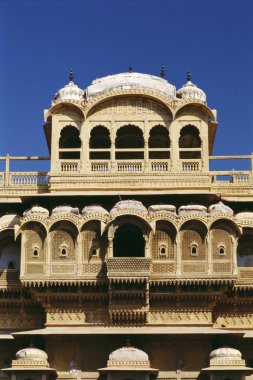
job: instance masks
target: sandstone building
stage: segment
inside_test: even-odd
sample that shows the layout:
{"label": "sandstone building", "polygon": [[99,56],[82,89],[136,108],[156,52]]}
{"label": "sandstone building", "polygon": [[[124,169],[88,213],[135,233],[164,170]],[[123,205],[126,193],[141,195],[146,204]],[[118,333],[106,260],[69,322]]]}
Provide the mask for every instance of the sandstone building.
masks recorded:
{"label": "sandstone building", "polygon": [[[138,380],[145,379],[176,380],[205,379],[238,380],[251,374],[253,363],[253,156],[212,156],[217,124],[217,111],[208,107],[205,93],[194,84],[188,74],[186,85],[178,90],[164,78],[133,72],[128,72],[97,79],[83,91],[75,84],[71,73],[69,83],[56,94],[51,107],[44,112],[44,128],[50,157],[1,157],[5,162],[5,170],[0,175],[0,361],[2,378],[15,380],[78,379]],[[50,172],[13,172],[13,160],[50,160]],[[211,164],[225,159],[245,159],[251,162],[251,171],[213,171]]]}

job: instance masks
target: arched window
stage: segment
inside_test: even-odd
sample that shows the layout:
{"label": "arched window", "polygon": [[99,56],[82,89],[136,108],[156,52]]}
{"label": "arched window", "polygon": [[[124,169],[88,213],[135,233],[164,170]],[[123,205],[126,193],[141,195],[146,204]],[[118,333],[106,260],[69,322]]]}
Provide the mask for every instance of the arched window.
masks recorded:
{"label": "arched window", "polygon": [[36,245],[34,248],[33,246],[33,257],[39,257],[39,249]]}
{"label": "arched window", "polygon": [[[101,160],[106,159],[110,159],[110,152],[111,142],[110,137],[109,130],[103,126],[99,125],[92,129],[91,131],[89,144],[90,152],[90,159],[97,159]],[[99,148],[99,151],[95,151],[98,150]],[[103,149],[103,151],[100,150]]]}
{"label": "arched window", "polygon": [[20,239],[16,240],[17,241],[14,240],[13,231],[3,231],[0,235],[0,269],[18,269],[20,266],[20,254],[21,250],[20,243]]}
{"label": "arched window", "polygon": [[167,255],[167,246],[164,244],[162,244],[159,248],[159,252],[160,256],[166,257]]}
{"label": "arched window", "polygon": [[187,125],[182,128],[180,132],[179,144],[180,154],[180,159],[200,159],[201,157],[201,141],[198,128],[192,125]]}
{"label": "arched window", "polygon": [[133,224],[126,223],[119,226],[116,231],[114,238],[113,245],[113,257],[145,257],[145,243],[142,232],[140,228]]}
{"label": "arched window", "polygon": [[198,247],[197,243],[193,242],[195,243],[191,243],[190,248],[190,255],[193,256],[198,256]]}
{"label": "arched window", "polygon": [[226,249],[224,244],[222,244],[218,246],[218,254],[221,256],[225,256],[226,254]]}
{"label": "arched window", "polygon": [[232,236],[236,237],[237,231],[236,233],[235,227],[230,221],[221,219],[213,223],[211,227],[211,244],[212,256],[214,260],[224,260],[224,255],[226,259],[230,259],[232,256],[233,247],[232,240]]}
{"label": "arched window", "polygon": [[67,126],[62,129],[60,136],[59,143],[59,158],[62,159],[80,159],[80,155],[81,141],[79,131],[78,129],[72,126]]}
{"label": "arched window", "polygon": [[12,261],[11,260],[8,264],[8,269],[15,269],[15,263]]}
{"label": "arched window", "polygon": [[144,159],[144,141],[143,134],[140,128],[136,126],[132,125],[128,125],[120,128],[117,132],[115,143],[116,151],[116,159]]}
{"label": "arched window", "polygon": [[60,248],[60,256],[63,257],[67,257],[68,253],[68,247],[64,244],[65,245],[61,245]]}
{"label": "arched window", "polygon": [[151,250],[152,258],[155,259],[161,259],[173,260],[175,259],[175,255],[174,244],[176,235],[176,231],[173,225],[169,222],[160,220],[161,221],[157,221],[155,234],[152,236],[151,245]]}
{"label": "arched window", "polygon": [[181,228],[181,232],[182,256],[182,260],[206,260],[206,243],[205,239],[207,232],[205,225],[197,221],[193,220],[185,223]]}
{"label": "arched window", "polygon": [[164,126],[158,125],[154,127],[153,127],[150,132],[149,143],[148,141],[149,147],[149,158],[152,159],[165,159],[170,158],[170,150],[169,152],[170,144],[169,133],[167,129]]}

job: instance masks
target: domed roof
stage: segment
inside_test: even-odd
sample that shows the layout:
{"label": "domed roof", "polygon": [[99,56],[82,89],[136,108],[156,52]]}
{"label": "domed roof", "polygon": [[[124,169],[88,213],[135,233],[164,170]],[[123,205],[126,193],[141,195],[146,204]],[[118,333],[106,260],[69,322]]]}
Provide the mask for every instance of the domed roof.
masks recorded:
{"label": "domed roof", "polygon": [[176,91],[175,87],[169,83],[163,78],[147,74],[140,73],[136,72],[126,72],[99,78],[93,81],[91,85],[87,87],[86,91],[87,97],[90,97],[106,91],[117,89],[130,89],[136,87],[153,90],[162,93],[166,96],[174,99],[176,95]]}
{"label": "domed roof", "polygon": [[210,359],[224,358],[227,360],[241,359],[242,357],[242,355],[240,351],[236,349],[228,347],[222,347],[212,351],[210,354]]}
{"label": "domed roof", "polygon": [[88,205],[90,206],[85,206],[82,211],[82,215],[94,214],[109,215],[109,212],[101,206],[99,205]]}
{"label": "domed roof", "polygon": [[69,214],[79,215],[79,209],[77,208],[73,208],[72,206],[68,205],[62,205],[55,207],[52,211],[52,215],[66,214],[71,213]]}
{"label": "domed roof", "polygon": [[109,355],[109,359],[107,363],[107,367],[124,367],[133,366],[133,367],[138,365],[140,367],[150,367],[149,357],[148,356],[145,352],[141,350],[131,346],[129,342],[127,342],[126,346],[120,348],[114,351]]}
{"label": "domed roof", "polygon": [[127,210],[135,211],[143,213],[147,213],[147,209],[146,208],[140,201],[132,200],[124,200],[116,203],[116,204],[112,209],[110,213],[112,214],[120,211]]}
{"label": "domed roof", "polygon": [[149,213],[162,212],[167,212],[175,214],[176,212],[176,207],[173,205],[160,204],[156,205],[153,205],[148,208]]}
{"label": "domed roof", "polygon": [[193,83],[191,81],[191,76],[189,72],[188,71],[187,78],[187,83],[183,85],[183,87],[178,90],[176,94],[179,95],[180,98],[190,100],[198,100],[204,102],[206,102],[206,95],[204,91],[199,88]]}
{"label": "domed roof", "polygon": [[42,207],[38,205],[35,205],[30,208],[24,211],[23,215],[24,217],[29,216],[34,216],[38,215],[48,217],[49,215],[49,211],[45,208]]}
{"label": "domed roof", "polygon": [[73,81],[73,73],[71,69],[70,73],[70,77],[69,75],[70,82],[64,87],[59,90],[55,95],[54,102],[56,103],[60,103],[66,101],[81,102],[84,100],[84,96],[85,92],[76,85]]}
{"label": "domed roof", "polygon": [[201,205],[187,205],[185,206],[181,206],[179,209],[179,214],[192,213],[199,213],[206,214],[207,210],[207,208],[205,206]]}
{"label": "domed roof", "polygon": [[209,205],[208,212],[211,214],[222,213],[230,215],[233,215],[233,210],[229,207],[224,204],[221,201],[217,203],[210,206]]}
{"label": "domed roof", "polygon": [[41,361],[47,361],[48,357],[48,356],[45,351],[41,350],[32,346],[27,348],[19,350],[16,354],[16,359],[20,361],[20,360],[24,360]]}

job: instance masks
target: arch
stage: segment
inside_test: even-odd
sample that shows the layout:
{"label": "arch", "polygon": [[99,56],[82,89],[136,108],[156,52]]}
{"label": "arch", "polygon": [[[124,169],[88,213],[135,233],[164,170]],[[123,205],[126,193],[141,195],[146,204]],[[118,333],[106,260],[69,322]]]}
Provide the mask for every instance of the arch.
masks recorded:
{"label": "arch", "polygon": [[[75,250],[76,246],[78,231],[76,226],[72,222],[64,220],[65,221],[59,221],[53,224],[50,229],[51,254],[51,261],[74,261],[76,258],[76,254]],[[64,254],[62,253],[64,249]]]}
{"label": "arch", "polygon": [[102,125],[98,125],[91,130],[89,144],[90,149],[94,149],[109,148],[111,147],[110,132],[106,127]]}
{"label": "arch", "polygon": [[78,234],[79,230],[76,224],[70,219],[69,219],[63,218],[65,219],[57,220],[53,221],[49,229],[49,232],[51,232],[55,229],[63,228],[63,229],[67,231],[71,231],[73,238],[76,238]]}
{"label": "arch", "polygon": [[241,235],[238,241],[237,254],[237,263],[238,267],[253,267],[253,235],[251,234],[244,234],[242,235]]}
{"label": "arch", "polygon": [[118,226],[125,223],[130,223],[134,224],[140,228],[143,232],[144,234],[150,232],[151,230],[154,231],[154,226],[149,223],[145,218],[145,215],[138,214],[133,212],[130,212],[126,210],[117,213],[116,215],[112,214],[112,220],[107,224],[106,229],[108,229],[111,225]]}
{"label": "arch", "polygon": [[[110,159],[110,152],[109,150],[111,146],[110,133],[110,131],[105,126],[99,125],[98,125],[91,130],[89,143],[90,153],[89,155],[91,160],[97,159],[99,160]],[[99,151],[94,151],[92,150],[97,150],[95,149],[99,149]],[[105,149],[105,151],[101,151],[101,149]]]}
{"label": "arch", "polygon": [[29,221],[31,222],[26,223],[25,227],[23,226],[24,245],[25,257],[26,261],[31,261],[36,260],[43,261],[45,258],[45,247],[44,247],[47,234],[47,232],[42,224],[35,222]]}
{"label": "arch", "polygon": [[180,113],[186,109],[193,108],[197,109],[203,112],[209,119],[215,121],[216,123],[216,117],[212,110],[203,104],[198,103],[193,101],[194,102],[188,103],[185,105],[184,105],[177,109],[177,110],[175,113],[175,119],[180,116]]}
{"label": "arch", "polygon": [[202,222],[195,220],[189,220],[182,225],[180,229],[181,238],[181,242],[182,260],[206,260],[206,238],[207,230],[206,226]]}
{"label": "arch", "polygon": [[149,137],[148,144],[149,148],[170,148],[170,143],[169,132],[167,128],[161,125],[157,125],[153,127],[152,127],[149,133]]}
{"label": "arch", "polygon": [[44,117],[44,121],[47,121],[48,117],[53,116],[53,115],[58,113],[59,110],[59,113],[61,109],[65,108],[74,109],[81,117],[83,119],[85,118],[85,114],[81,106],[66,101],[55,105],[48,110],[45,114]]}
{"label": "arch", "polygon": [[185,126],[180,130],[179,147],[180,148],[200,148],[201,146],[201,142],[199,129],[196,126],[189,124]]}
{"label": "arch", "polygon": [[19,269],[20,265],[20,258],[21,248],[20,239],[17,241],[14,240],[13,231],[7,230],[0,232],[0,269]]}
{"label": "arch", "polygon": [[118,227],[114,236],[113,245],[113,257],[145,257],[145,241],[141,229],[137,226],[133,224],[129,223],[125,223]]}
{"label": "arch", "polygon": [[62,129],[60,133],[59,144],[59,148],[81,148],[81,144],[80,133],[77,127],[71,125],[67,125]]}
{"label": "arch", "polygon": [[176,230],[174,226],[170,223],[164,220],[159,220],[161,221],[157,221],[155,234],[153,234],[151,241],[151,254],[153,259],[158,259],[175,260],[175,248]]}
{"label": "arch", "polygon": [[90,220],[83,225],[81,229],[82,253],[82,260],[90,260],[93,258],[100,259],[104,260],[107,250],[108,246],[107,231],[101,236],[101,222],[98,220]]}
{"label": "arch", "polygon": [[217,228],[218,226],[234,236],[237,237],[241,235],[241,232],[239,226],[232,220],[225,217],[220,218],[219,216],[219,218],[214,220],[210,225],[210,229]]}
{"label": "arch", "polygon": [[125,149],[144,148],[144,141],[143,134],[142,130],[138,127],[134,125],[129,124],[121,127],[117,130],[115,145],[116,148]]}

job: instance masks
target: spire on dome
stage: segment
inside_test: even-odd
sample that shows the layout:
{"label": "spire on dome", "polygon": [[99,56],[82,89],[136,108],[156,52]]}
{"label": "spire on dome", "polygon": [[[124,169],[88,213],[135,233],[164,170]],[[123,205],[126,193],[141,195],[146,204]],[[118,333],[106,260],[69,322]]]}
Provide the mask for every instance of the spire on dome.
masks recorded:
{"label": "spire on dome", "polygon": [[70,82],[73,82],[74,76],[72,68],[70,68],[69,78]]}
{"label": "spire on dome", "polygon": [[161,78],[163,78],[164,80],[165,76],[165,65],[163,64],[161,68],[161,70],[160,74]]}
{"label": "spire on dome", "polygon": [[191,74],[188,70],[187,74],[187,78],[186,76],[187,81],[191,81]]}

